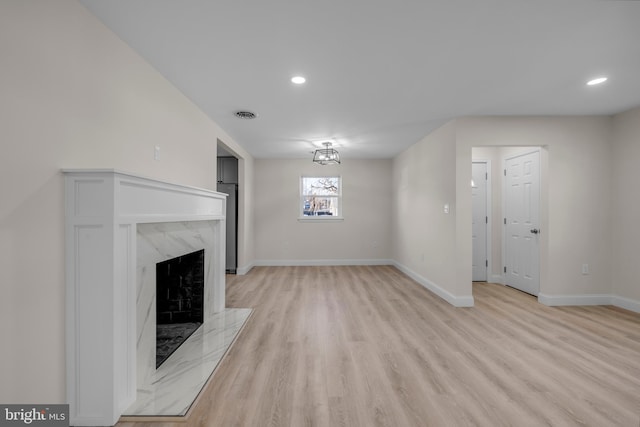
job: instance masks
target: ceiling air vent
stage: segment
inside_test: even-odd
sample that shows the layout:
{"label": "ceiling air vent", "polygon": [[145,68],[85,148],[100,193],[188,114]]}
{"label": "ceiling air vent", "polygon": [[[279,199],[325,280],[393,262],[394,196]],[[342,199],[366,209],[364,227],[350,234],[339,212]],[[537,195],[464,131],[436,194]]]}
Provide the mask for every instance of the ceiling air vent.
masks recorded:
{"label": "ceiling air vent", "polygon": [[237,111],[234,113],[236,117],[243,119],[255,119],[257,116],[257,114],[249,111]]}

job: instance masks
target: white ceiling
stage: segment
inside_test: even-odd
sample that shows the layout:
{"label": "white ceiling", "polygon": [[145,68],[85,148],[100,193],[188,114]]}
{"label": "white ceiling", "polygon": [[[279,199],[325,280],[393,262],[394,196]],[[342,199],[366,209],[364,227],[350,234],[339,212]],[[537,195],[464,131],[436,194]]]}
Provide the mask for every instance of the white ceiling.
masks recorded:
{"label": "white ceiling", "polygon": [[[452,118],[469,115],[571,115],[614,114],[640,105],[640,1],[542,0],[179,0],[80,0],[95,15],[159,71],[255,157],[307,157],[314,146],[327,139],[335,140],[342,157],[363,158],[392,157]],[[251,110],[260,116],[255,120],[236,119],[235,110]],[[604,74],[610,79],[602,86],[586,87],[585,81]],[[289,81],[294,74],[306,76],[307,84],[298,87]]]}

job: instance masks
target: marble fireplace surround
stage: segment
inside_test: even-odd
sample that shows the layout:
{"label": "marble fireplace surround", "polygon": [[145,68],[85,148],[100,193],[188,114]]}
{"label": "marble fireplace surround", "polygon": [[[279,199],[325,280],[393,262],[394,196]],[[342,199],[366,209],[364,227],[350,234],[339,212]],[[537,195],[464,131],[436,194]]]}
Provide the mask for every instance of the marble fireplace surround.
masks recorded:
{"label": "marble fireplace surround", "polygon": [[[224,268],[226,194],[159,181],[111,169],[64,169],[66,206],[66,274],[67,398],[70,405],[70,425],[114,425],[127,408],[135,402],[137,387],[153,374],[146,362],[155,350],[155,335],[150,339],[150,328],[155,326],[146,312],[155,304],[155,294],[147,284],[152,263],[172,257],[174,252],[189,252],[191,248],[205,249],[205,322],[224,312],[225,298]],[[155,371],[155,353],[151,365]]]}
{"label": "marble fireplace surround", "polygon": [[204,320],[210,319],[213,313],[211,309],[214,305],[212,289],[215,285],[214,281],[213,266],[210,248],[215,240],[216,221],[193,221],[189,222],[170,222],[137,224],[137,231],[137,366],[137,389],[139,390],[149,383],[156,369],[156,264],[161,262],[205,248],[204,259],[204,299],[203,303],[205,311]]}

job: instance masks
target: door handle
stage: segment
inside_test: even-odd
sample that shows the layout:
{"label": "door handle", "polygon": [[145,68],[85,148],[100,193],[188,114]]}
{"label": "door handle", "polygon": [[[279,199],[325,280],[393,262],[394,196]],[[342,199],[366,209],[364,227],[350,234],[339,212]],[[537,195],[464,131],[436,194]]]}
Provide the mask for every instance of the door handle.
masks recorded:
{"label": "door handle", "polygon": [[534,229],[536,228],[532,229],[529,231],[533,234],[537,234],[541,231],[538,229]]}

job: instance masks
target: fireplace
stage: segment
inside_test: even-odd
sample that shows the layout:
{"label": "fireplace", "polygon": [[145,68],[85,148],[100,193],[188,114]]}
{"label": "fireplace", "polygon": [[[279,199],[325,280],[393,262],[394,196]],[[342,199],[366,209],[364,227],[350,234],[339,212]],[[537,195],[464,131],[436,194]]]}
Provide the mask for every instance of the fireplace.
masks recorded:
{"label": "fireplace", "polygon": [[156,264],[156,369],[160,366],[186,339],[202,325],[204,318],[204,249],[173,258]]}
{"label": "fireplace", "polygon": [[[156,264],[181,254],[188,254],[205,248],[203,304],[204,325],[214,317],[226,314],[224,272],[226,195],[212,191],[154,180],[111,169],[81,170],[65,169],[65,199],[66,335],[67,401],[70,405],[70,425],[114,425],[125,410],[146,396],[157,396],[164,393],[155,389],[148,392],[143,386],[156,380],[154,373],[167,367],[168,361],[156,371]],[[175,393],[186,394],[172,385],[166,388],[167,399],[175,399]],[[177,379],[186,379],[189,375],[178,375]],[[185,345],[200,333],[201,327]]]}

